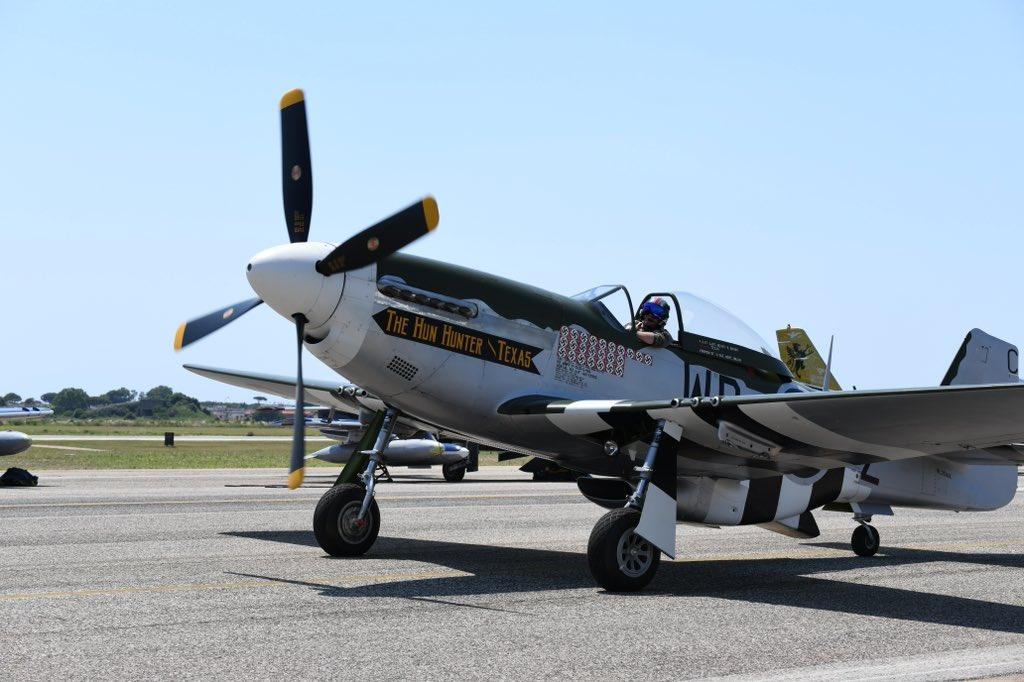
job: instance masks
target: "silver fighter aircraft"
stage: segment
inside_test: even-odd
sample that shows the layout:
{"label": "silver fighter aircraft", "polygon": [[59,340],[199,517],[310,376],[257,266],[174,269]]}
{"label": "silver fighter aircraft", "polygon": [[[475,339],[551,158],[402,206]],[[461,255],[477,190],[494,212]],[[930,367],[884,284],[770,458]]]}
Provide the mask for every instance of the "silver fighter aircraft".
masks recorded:
{"label": "silver fighter aircraft", "polygon": [[[0,431],[0,456],[19,454],[31,447],[32,441],[30,437],[24,433],[11,430]],[[52,415],[52,410],[34,407],[0,407],[0,420],[15,420],[36,419]]]}
{"label": "silver fighter aircraft", "polygon": [[[585,497],[611,510],[595,525],[588,546],[589,567],[598,584],[610,590],[641,590],[655,574],[662,552],[674,558],[677,522],[716,526],[755,525],[796,538],[816,537],[815,509],[846,511],[855,523],[851,544],[857,555],[870,556],[879,548],[879,534],[869,521],[900,506],[980,512],[1005,506],[1015,494],[1021,453],[1011,444],[1024,439],[1024,389],[1017,377],[1017,348],[975,330],[969,334],[940,387],[863,391],[832,390],[798,380],[769,344],[738,319],[705,300],[682,292],[652,292],[636,305],[624,286],[603,286],[569,297],[470,269],[398,253],[398,249],[434,229],[438,221],[437,205],[430,197],[337,245],[307,241],[312,193],[304,98],[293,90],[281,102],[284,200],[290,243],[259,252],[247,265],[247,278],[258,297],[181,325],[174,345],[179,348],[207,335],[263,302],[295,325],[299,354],[295,399],[303,401],[302,346],[330,368],[369,391],[380,404],[354,456],[315,509],[313,531],[322,549],[335,556],[366,553],[377,537],[381,516],[374,498],[375,471],[396,421],[408,417],[443,435],[539,456],[586,474],[577,484]],[[625,325],[655,296],[672,304],[673,341],[664,347],[649,346]],[[288,484],[301,485],[303,457],[302,429],[296,429]],[[620,311],[611,304],[614,295],[626,300]]]}

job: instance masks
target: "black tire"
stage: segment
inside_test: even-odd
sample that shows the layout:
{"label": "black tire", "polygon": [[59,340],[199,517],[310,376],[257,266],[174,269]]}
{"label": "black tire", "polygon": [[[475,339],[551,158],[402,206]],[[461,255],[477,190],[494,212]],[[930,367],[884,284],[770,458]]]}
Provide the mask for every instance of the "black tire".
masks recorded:
{"label": "black tire", "polygon": [[588,560],[591,573],[601,587],[610,592],[628,592],[641,590],[651,581],[660,563],[661,552],[649,542],[633,532],[640,520],[641,512],[630,508],[613,509],[600,518],[592,531],[588,544]]}
{"label": "black tire", "polygon": [[374,543],[379,532],[380,520],[379,508],[374,498],[372,499],[362,528],[357,528],[355,524],[366,490],[358,484],[341,484],[330,489],[321,498],[314,512],[313,523],[314,535],[319,545],[324,551],[333,556],[358,556],[364,554]]}
{"label": "black tire", "polygon": [[874,527],[866,524],[862,524],[857,527],[852,534],[851,543],[852,549],[858,556],[865,557],[873,556],[879,548],[880,542],[880,534]]}
{"label": "black tire", "polygon": [[467,468],[464,463],[442,464],[442,472],[445,480],[449,482],[457,482],[463,480]]}

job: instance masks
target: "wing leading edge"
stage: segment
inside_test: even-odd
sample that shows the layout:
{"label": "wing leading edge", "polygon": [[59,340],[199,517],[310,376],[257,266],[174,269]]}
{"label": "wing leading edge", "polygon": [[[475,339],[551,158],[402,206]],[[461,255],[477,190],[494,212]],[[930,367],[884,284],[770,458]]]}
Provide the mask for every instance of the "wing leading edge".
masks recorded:
{"label": "wing leading edge", "polygon": [[527,396],[508,401],[498,409],[501,414],[542,415],[567,432],[576,434],[599,433],[606,417],[628,414],[672,421],[683,427],[684,439],[755,462],[789,461],[804,466],[825,466],[895,460],[934,455],[967,462],[1019,460],[1018,452],[1007,445],[1024,440],[1024,384],[994,384],[869,391],[842,391],[668,399],[648,401],[614,400],[573,401],[541,396]]}
{"label": "wing leading edge", "polygon": [[[198,375],[237,387],[246,388],[288,399],[294,399],[296,380],[290,377],[185,364],[184,368]],[[379,400],[367,394],[365,390],[352,385],[313,380],[304,380],[306,396],[323,404],[340,410],[353,411],[362,406],[372,409],[378,409]]]}

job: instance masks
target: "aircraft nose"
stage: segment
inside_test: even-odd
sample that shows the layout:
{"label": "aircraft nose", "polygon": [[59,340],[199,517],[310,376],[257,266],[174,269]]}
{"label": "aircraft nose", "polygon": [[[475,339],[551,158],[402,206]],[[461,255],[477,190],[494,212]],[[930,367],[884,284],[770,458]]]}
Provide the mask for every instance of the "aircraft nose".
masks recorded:
{"label": "aircraft nose", "polygon": [[344,281],[344,275],[325,277],[316,271],[315,264],[329,253],[332,247],[327,244],[312,242],[299,242],[272,247],[253,257],[247,267],[247,278],[254,291],[273,309],[283,316],[290,319],[297,314],[305,315],[311,328],[323,324],[333,312],[339,300]]}

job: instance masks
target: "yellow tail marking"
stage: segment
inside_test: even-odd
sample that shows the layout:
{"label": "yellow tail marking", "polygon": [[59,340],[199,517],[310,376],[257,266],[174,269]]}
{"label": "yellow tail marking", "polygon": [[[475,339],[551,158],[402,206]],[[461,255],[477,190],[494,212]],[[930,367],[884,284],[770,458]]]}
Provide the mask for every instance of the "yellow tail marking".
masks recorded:
{"label": "yellow tail marking", "polygon": [[[817,350],[805,331],[800,328],[788,327],[776,331],[780,355],[787,367],[798,381],[820,388],[825,380],[826,366],[826,361]],[[829,390],[841,390],[840,386],[832,373],[829,371]]]}

